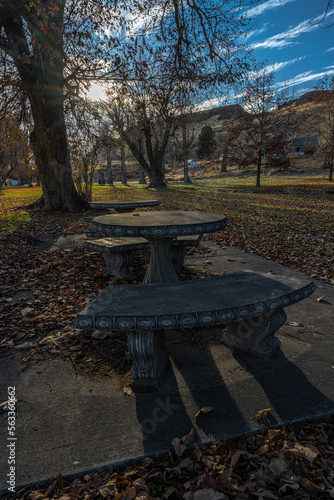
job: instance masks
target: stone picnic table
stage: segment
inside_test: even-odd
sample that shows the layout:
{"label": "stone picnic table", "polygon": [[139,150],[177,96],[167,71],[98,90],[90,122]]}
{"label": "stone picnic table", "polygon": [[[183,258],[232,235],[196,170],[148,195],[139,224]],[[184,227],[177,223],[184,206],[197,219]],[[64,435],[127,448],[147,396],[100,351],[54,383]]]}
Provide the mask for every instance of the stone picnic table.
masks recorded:
{"label": "stone picnic table", "polygon": [[151,258],[143,283],[170,283],[179,281],[171,259],[171,246],[173,239],[179,236],[185,236],[199,234],[210,233],[224,229],[227,224],[227,218],[221,214],[208,213],[199,211],[157,211],[155,212],[147,212],[116,214],[105,215],[94,218],[91,222],[92,229],[97,233],[100,233],[107,237],[141,237],[145,239],[149,242],[151,254]]}
{"label": "stone picnic table", "polygon": [[281,343],[275,334],[286,321],[285,308],[308,297],[316,288],[313,282],[284,276],[269,277],[263,273],[256,273],[246,270],[200,280],[179,281],[171,259],[171,246],[174,238],[196,234],[210,233],[224,229],[228,219],[222,215],[197,211],[159,211],[151,212],[106,215],[94,218],[91,223],[94,230],[106,236],[142,237],[150,243],[151,259],[142,285],[132,284],[111,284],[76,317],[75,322],[79,328],[123,331],[127,332],[129,350],[132,362],[133,389],[158,388],[159,380],[163,377],[168,360],[168,353],[165,341],[165,330],[222,325],[222,341],[231,351],[260,358],[270,358],[278,352]]}
{"label": "stone picnic table", "polygon": [[91,202],[90,205],[91,209],[98,210],[113,209],[119,213],[130,212],[134,211],[135,209],[140,208],[154,207],[159,205],[159,200],[134,200],[130,201],[108,200],[104,200],[97,202]]}

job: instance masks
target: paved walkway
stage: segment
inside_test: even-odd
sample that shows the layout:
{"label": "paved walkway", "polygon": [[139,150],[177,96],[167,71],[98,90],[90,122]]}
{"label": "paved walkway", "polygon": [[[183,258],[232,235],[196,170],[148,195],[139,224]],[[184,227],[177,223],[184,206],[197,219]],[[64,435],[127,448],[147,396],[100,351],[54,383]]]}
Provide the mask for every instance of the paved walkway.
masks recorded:
{"label": "paved walkway", "polygon": [[[16,492],[21,486],[56,476],[59,470],[64,476],[138,458],[147,455],[161,454],[168,450],[172,439],[187,434],[193,426],[198,441],[207,442],[259,429],[259,421],[253,417],[259,410],[270,408],[270,424],[274,425],[334,414],[334,339],[333,335],[334,315],[334,286],[315,281],[318,287],[312,296],[286,309],[289,322],[302,323],[302,328],[286,324],[280,329],[281,353],[271,361],[235,358],[225,346],[214,342],[206,346],[180,346],[178,335],[169,335],[170,366],[161,390],[157,393],[124,395],[119,376],[104,379],[76,374],[71,363],[58,359],[40,362],[20,373],[21,353],[6,351],[0,355],[0,403],[7,399],[7,387],[14,386],[18,400],[17,408],[15,452]],[[204,241],[216,254],[187,258],[186,265],[199,269],[206,268],[215,273],[230,272],[244,269],[303,277],[303,275],[288,268],[233,248],[220,249],[211,242]],[[0,490],[4,492],[9,471],[8,458],[10,454],[7,426],[7,416],[4,411],[1,415]],[[47,246],[57,248],[82,241],[82,236],[77,238],[69,237]],[[203,406],[215,407],[214,411],[194,417]],[[325,298],[319,303],[313,299],[321,296]]]}

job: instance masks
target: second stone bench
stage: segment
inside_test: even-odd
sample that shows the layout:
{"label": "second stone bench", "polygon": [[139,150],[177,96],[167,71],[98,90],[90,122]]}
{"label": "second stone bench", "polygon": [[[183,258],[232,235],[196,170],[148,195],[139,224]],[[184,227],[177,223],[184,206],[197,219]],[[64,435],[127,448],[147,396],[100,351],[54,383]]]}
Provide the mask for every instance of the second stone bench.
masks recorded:
{"label": "second stone bench", "polygon": [[[132,274],[131,270],[133,253],[143,250],[149,250],[149,242],[143,238],[138,237],[130,238],[113,238],[107,237],[98,239],[85,241],[85,246],[91,250],[101,252],[106,264],[108,274],[112,275],[119,278],[128,280],[132,278]],[[187,247],[199,245],[203,235],[198,235],[194,236],[189,236],[179,237],[172,242],[171,249],[171,259],[175,269],[178,270],[183,266]],[[87,236],[95,236],[99,233],[89,232]]]}

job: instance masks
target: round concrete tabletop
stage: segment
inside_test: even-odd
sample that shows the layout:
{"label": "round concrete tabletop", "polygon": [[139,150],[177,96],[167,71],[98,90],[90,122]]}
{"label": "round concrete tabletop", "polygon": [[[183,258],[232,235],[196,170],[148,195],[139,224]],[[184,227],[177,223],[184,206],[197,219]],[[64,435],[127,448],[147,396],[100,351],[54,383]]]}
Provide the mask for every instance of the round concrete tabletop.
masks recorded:
{"label": "round concrete tabletop", "polygon": [[197,211],[158,211],[154,212],[145,212],[130,214],[117,214],[105,215],[94,218],[91,222],[92,228],[103,233],[113,236],[123,236],[136,237],[141,236],[145,238],[155,238],[174,237],[184,235],[209,233],[217,231],[225,228],[227,224],[227,219],[224,215]]}

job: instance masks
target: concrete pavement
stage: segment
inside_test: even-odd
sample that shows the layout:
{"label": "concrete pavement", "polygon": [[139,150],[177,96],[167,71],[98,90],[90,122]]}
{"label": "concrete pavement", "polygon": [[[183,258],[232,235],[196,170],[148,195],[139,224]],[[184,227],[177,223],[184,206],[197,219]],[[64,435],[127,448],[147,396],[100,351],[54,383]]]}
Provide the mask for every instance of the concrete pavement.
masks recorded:
{"label": "concrete pavement", "polygon": [[[257,430],[261,422],[254,417],[259,410],[270,408],[268,415],[270,426],[334,414],[334,286],[314,280],[318,288],[312,296],[286,309],[288,319],[277,335],[281,341],[281,353],[269,361],[236,357],[220,342],[218,329],[202,343],[183,344],[179,333],[168,333],[170,365],[159,393],[124,395],[122,379],[117,375],[105,378],[76,374],[71,363],[60,359],[42,361],[21,372],[21,354],[13,349],[0,353],[0,403],[8,399],[8,387],[15,387],[16,406],[15,441],[9,434],[7,412],[1,411],[0,430],[1,439],[0,466],[0,489],[2,493],[8,492],[11,450],[15,453],[15,487],[17,492],[21,486],[54,477],[60,472],[65,476],[132,460],[147,455],[159,455],[167,451],[173,438],[185,435],[194,427],[197,441],[203,443]],[[209,240],[202,243],[215,252],[189,257],[185,264],[196,269],[206,269],[218,274],[240,270],[248,270],[302,277],[302,273],[231,247],[220,248]],[[60,244],[82,244],[83,235],[45,243],[58,250]],[[216,410],[195,417],[198,410],[206,405]],[[325,297],[319,302],[313,300],[321,296]]]}

